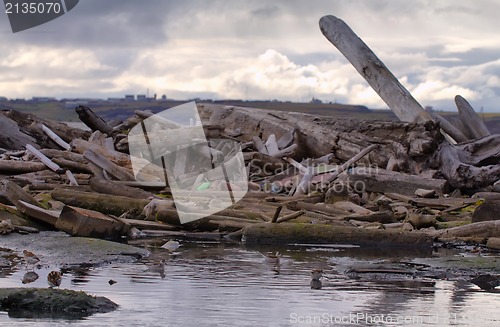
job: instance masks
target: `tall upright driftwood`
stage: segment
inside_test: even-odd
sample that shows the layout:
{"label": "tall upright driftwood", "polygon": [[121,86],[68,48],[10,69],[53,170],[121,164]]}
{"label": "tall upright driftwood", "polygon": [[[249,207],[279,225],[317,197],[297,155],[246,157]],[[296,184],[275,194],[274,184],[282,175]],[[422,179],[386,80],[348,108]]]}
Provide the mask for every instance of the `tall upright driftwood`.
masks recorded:
{"label": "tall upright driftwood", "polygon": [[459,95],[455,96],[455,102],[457,107],[460,119],[464,128],[464,133],[472,139],[477,139],[491,135],[488,129],[484,123],[474,110],[470,104],[464,98]]}
{"label": "tall upright driftwood", "polygon": [[113,130],[113,128],[101,118],[94,113],[90,108],[81,105],[74,109],[82,122],[94,131],[98,130],[109,135]]}
{"label": "tall upright driftwood", "polygon": [[421,106],[375,54],[371,50],[352,30],[344,21],[332,15],[328,15],[321,18],[319,22],[320,29],[324,35],[348,60],[384,101],[400,120],[409,122],[424,121],[432,120],[432,118]]}

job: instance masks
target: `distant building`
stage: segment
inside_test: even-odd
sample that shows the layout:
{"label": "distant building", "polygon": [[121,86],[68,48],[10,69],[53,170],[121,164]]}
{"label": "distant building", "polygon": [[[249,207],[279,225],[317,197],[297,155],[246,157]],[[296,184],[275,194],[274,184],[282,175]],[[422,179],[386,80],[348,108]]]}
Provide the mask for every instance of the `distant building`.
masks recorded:
{"label": "distant building", "polygon": [[166,101],[167,100],[167,96],[166,95],[162,95],[161,98],[162,101]]}
{"label": "distant building", "polygon": [[9,100],[5,97],[1,96],[0,95],[0,100],[1,102],[5,102]]}
{"label": "distant building", "polygon": [[43,102],[56,101],[56,98],[54,97],[32,97],[32,101],[39,102]]}
{"label": "distant building", "polygon": [[107,101],[112,103],[116,103],[121,102],[126,100],[123,98],[108,98]]}
{"label": "distant building", "polygon": [[147,99],[146,95],[144,95],[140,94],[142,95],[137,95],[137,101],[143,102],[147,101]]}
{"label": "distant building", "polygon": [[310,103],[315,104],[322,104],[322,101],[319,99],[313,97],[311,101],[310,102]]}
{"label": "distant building", "polygon": [[135,101],[135,96],[133,95],[125,95],[125,101],[131,102]]}
{"label": "distant building", "polygon": [[66,109],[73,109],[80,105],[87,106],[89,102],[90,101],[79,100],[75,100],[77,101],[66,101],[65,104],[64,103]]}

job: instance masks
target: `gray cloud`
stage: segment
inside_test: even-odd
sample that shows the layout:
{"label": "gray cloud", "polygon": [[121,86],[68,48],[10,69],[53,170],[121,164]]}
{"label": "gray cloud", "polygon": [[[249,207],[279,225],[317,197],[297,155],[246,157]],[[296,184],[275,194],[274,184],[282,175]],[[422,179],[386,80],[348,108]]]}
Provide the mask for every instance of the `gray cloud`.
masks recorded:
{"label": "gray cloud", "polygon": [[453,108],[453,92],[464,92],[471,97],[471,102],[489,107],[500,106],[499,81],[500,26],[496,22],[500,4],[494,0],[484,0],[479,3],[466,0],[418,1],[372,0],[311,0],[248,1],[198,0],[176,1],[148,0],[82,0],[73,10],[60,18],[25,32],[12,34],[6,20],[0,24],[0,95],[29,97],[44,94],[60,97],[73,96],[118,96],[127,93],[144,93],[145,88],[174,97],[227,97],[276,98],[286,100],[307,100],[311,94],[330,100],[334,98],[345,102],[383,106],[347,61],[319,32],[318,19],[325,14],[334,14],[346,21],[404,83],[419,95],[422,104]]}

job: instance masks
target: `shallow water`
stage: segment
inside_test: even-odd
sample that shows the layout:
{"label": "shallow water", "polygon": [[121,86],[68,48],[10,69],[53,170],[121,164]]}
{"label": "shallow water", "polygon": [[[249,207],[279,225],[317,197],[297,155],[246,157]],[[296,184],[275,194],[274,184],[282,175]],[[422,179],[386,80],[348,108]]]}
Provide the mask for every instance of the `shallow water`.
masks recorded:
{"label": "shallow water", "polygon": [[[315,247],[293,246],[285,248],[244,248],[238,245],[214,243],[186,243],[174,253],[151,247],[152,256],[143,262],[69,271],[64,272],[61,288],[82,290],[94,295],[106,296],[121,306],[112,313],[98,314],[79,320],[57,320],[46,318],[10,318],[7,312],[0,312],[0,326],[9,326],[197,326],[390,326],[464,326],[479,325],[483,327],[500,325],[500,294],[486,292],[463,280],[451,281],[447,280],[402,278],[396,282],[381,278],[368,280],[350,278],[343,272],[354,266],[372,266],[383,262],[394,261],[396,254],[399,261],[410,261],[428,255],[417,253],[375,253],[348,247]],[[26,270],[18,270],[0,280],[1,287],[46,287],[47,273],[59,267],[44,267],[36,270],[41,278],[30,284],[24,285],[20,282]],[[324,269],[323,288],[315,291],[310,288],[310,269]],[[279,263],[263,256],[277,251],[282,253]],[[164,273],[150,261],[166,260]],[[111,279],[118,283],[111,285],[107,282]]]}

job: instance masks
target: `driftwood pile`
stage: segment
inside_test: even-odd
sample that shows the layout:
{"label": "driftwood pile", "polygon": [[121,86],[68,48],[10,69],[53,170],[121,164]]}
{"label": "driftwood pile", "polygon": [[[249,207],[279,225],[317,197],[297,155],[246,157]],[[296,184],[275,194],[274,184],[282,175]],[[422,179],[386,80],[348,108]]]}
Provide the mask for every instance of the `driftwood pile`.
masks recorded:
{"label": "driftwood pile", "polygon": [[[136,111],[135,115],[115,125],[104,121],[89,108],[80,106],[75,110],[90,132],[9,110],[0,114],[0,158],[0,201],[3,212],[34,220],[74,235],[116,239],[121,237],[206,238],[240,238],[247,243],[345,243],[365,245],[431,246],[436,239],[448,240],[459,239],[485,244],[494,249],[500,249],[500,167],[500,135],[491,135],[465,99],[457,95],[456,100],[461,120],[453,125],[441,117],[424,111],[367,46],[341,20],[327,15],[320,20],[321,31],[354,65],[400,118],[401,122],[363,121],[208,104],[198,104],[198,110],[208,139],[227,139],[241,143],[248,177],[248,192],[242,200],[207,217],[181,225],[170,188],[161,177],[165,170],[153,165],[143,172],[149,181],[137,182],[133,172],[127,134],[130,129],[153,115],[151,111]],[[0,232],[25,231],[30,229],[3,220]],[[216,182],[199,180],[199,190],[221,192]],[[177,160],[174,170],[189,175],[189,160]],[[190,196],[195,199],[198,191],[194,189]]]}

